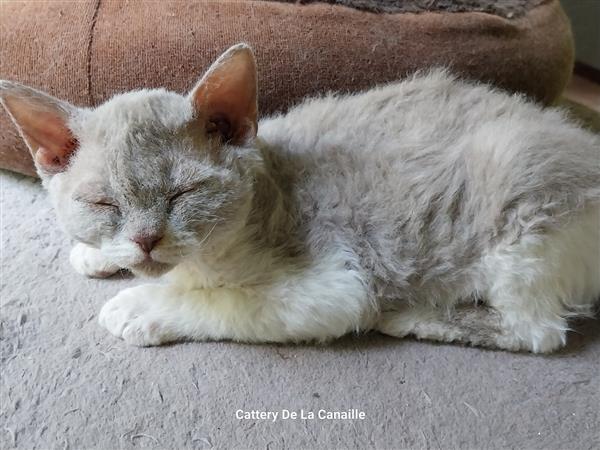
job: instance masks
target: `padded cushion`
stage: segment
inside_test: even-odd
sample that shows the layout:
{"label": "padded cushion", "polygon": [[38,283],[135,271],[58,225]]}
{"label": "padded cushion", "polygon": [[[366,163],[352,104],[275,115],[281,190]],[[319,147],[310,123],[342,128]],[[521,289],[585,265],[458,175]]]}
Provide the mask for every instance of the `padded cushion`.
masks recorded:
{"label": "padded cushion", "polygon": [[[465,76],[493,83],[508,90],[522,92],[543,103],[551,103],[558,97],[569,78],[573,62],[573,45],[569,23],[557,0],[544,0],[514,19],[478,12],[438,12],[378,14],[337,5],[319,3],[299,4],[262,1],[151,2],[106,2],[84,0],[77,2],[7,2],[3,4],[0,25],[2,40],[0,77],[26,83],[83,106],[96,105],[118,92],[145,87],[162,87],[186,93],[215,57],[230,45],[244,40],[253,46],[258,60],[261,114],[285,109],[305,96],[328,91],[359,91],[376,84],[396,80],[419,69],[444,65]],[[0,167],[34,175],[31,157],[3,110],[0,114]]]}
{"label": "padded cushion", "polygon": [[418,13],[436,11],[461,12],[483,12],[497,15],[508,18],[517,17],[523,15],[530,9],[547,0],[267,0],[271,1],[306,4],[311,3],[325,3],[341,5],[352,7],[366,11],[391,13],[404,12]]}

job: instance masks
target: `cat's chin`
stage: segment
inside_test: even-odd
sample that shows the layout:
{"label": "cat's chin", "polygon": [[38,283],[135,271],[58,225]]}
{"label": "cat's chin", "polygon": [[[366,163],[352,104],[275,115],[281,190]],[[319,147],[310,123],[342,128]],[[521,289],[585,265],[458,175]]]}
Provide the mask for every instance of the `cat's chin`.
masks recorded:
{"label": "cat's chin", "polygon": [[153,260],[149,261],[145,261],[135,265],[128,267],[133,274],[137,276],[154,277],[158,277],[168,272],[175,267],[173,264],[164,263]]}

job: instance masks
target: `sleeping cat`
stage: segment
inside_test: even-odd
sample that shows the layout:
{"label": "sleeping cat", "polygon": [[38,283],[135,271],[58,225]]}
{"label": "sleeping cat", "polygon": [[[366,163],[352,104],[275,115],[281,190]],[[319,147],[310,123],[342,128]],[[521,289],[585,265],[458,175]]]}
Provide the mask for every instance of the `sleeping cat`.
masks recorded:
{"label": "sleeping cat", "polygon": [[231,340],[251,342],[324,341],[355,331],[374,330],[397,337],[407,336],[518,351],[549,352],[565,345],[568,316],[589,314],[600,291],[600,139],[569,122],[558,109],[542,109],[519,96],[499,92],[487,86],[461,81],[439,69],[356,95],[331,95],[305,101],[288,113],[257,122],[257,74],[251,48],[240,43],[220,57],[186,97],[163,89],[135,91],[119,95],[94,109],[80,108],[8,80],[0,83],[2,101],[34,155],[35,164],[66,232],[77,241],[70,258],[77,271],[93,276],[106,276],[122,268],[159,280],[123,290],[102,307],[98,320],[109,332],[131,344],[145,346],[180,340]]}

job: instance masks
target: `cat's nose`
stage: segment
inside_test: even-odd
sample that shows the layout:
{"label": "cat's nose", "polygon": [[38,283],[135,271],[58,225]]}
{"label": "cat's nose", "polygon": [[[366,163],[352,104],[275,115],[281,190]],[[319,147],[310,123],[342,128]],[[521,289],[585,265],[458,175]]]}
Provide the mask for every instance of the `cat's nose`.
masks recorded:
{"label": "cat's nose", "polygon": [[138,235],[131,239],[134,242],[146,253],[149,254],[156,245],[163,237],[159,235]]}

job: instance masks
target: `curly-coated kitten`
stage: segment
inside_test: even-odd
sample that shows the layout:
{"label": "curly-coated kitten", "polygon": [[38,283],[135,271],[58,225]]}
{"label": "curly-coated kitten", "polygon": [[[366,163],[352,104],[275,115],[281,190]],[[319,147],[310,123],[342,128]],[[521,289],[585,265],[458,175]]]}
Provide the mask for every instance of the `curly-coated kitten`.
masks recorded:
{"label": "curly-coated kitten", "polygon": [[483,85],[461,81],[440,69],[355,95],[332,95],[304,101],[288,113],[258,121],[256,64],[250,47],[240,43],[220,57],[187,96],[160,89],[124,93],[95,108],[80,108],[14,82],[0,81],[1,98],[31,150],[40,175],[66,232],[79,242],[70,256],[76,270],[92,276],[108,275],[122,267],[160,280],[124,290],[105,304],[98,319],[108,331],[134,345],[155,345],[174,340],[229,339],[248,342],[323,341],[354,331],[374,329],[397,337],[409,336],[513,350],[549,352],[565,344],[568,316],[588,313],[600,291],[600,138],[571,124],[560,111],[542,107]]}

